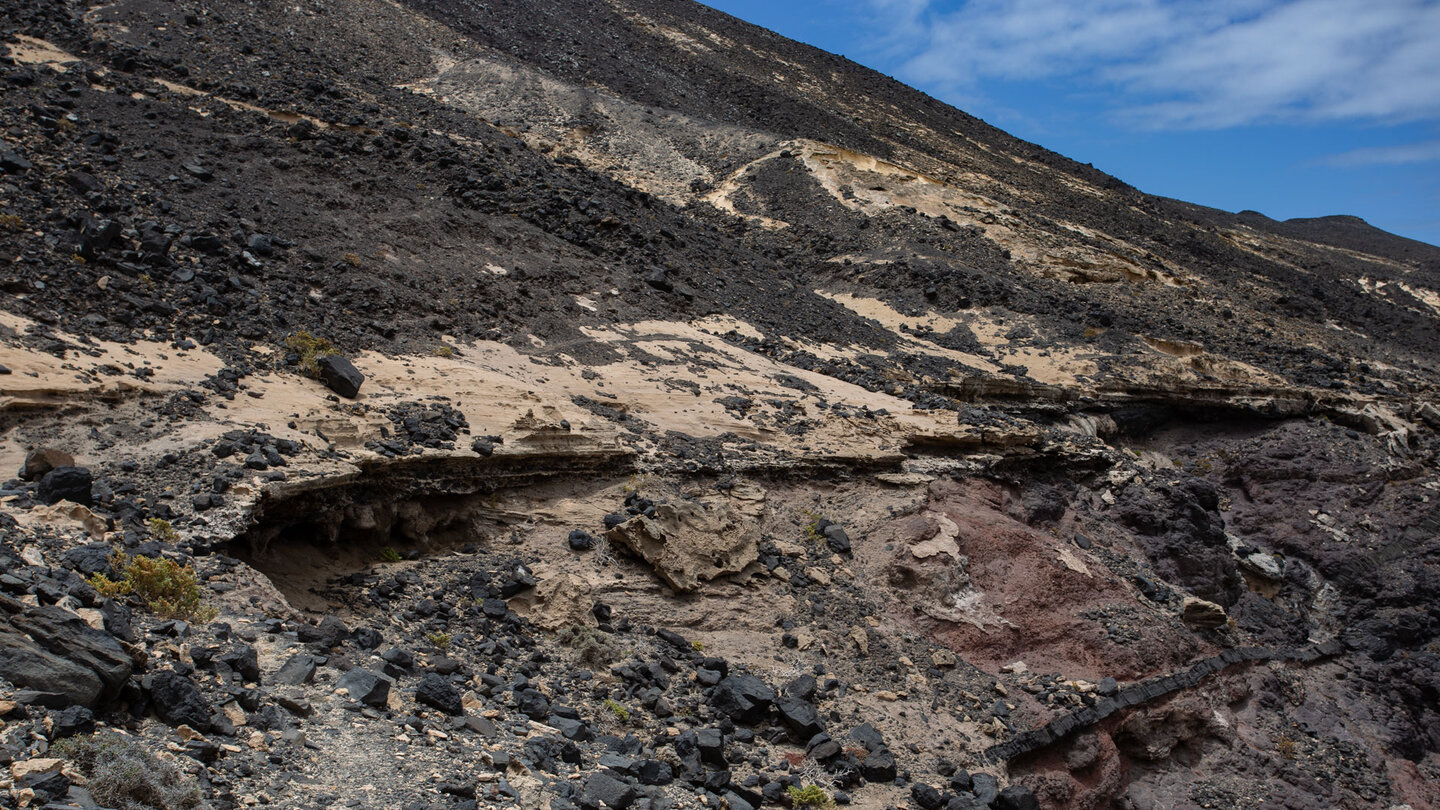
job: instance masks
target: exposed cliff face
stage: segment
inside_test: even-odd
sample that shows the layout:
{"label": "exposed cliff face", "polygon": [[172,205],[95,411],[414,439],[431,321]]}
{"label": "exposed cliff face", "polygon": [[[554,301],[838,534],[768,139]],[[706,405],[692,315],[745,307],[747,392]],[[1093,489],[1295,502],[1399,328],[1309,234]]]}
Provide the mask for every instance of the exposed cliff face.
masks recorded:
{"label": "exposed cliff face", "polygon": [[[82,752],[48,762],[55,739],[125,726],[144,747],[182,752],[181,769],[212,805],[758,806],[793,802],[785,788],[816,784],[866,807],[1433,807],[1440,803],[1440,628],[1436,354],[1440,325],[1440,249],[1384,234],[1348,217],[1280,222],[1152,197],[868,71],[693,4],[663,2],[163,2],[4,4],[0,100],[0,469],[24,471],[0,490],[1,736],[13,802],[63,801],[73,780],[104,784]],[[124,573],[111,550],[193,564],[216,622],[165,623],[152,600],[86,577]]]}

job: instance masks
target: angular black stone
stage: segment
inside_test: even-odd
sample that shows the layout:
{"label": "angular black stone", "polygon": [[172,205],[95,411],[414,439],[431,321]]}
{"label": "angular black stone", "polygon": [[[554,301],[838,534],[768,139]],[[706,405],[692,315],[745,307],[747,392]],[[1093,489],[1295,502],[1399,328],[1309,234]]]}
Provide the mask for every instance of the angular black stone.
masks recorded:
{"label": "angular black stone", "polygon": [[46,504],[55,504],[62,500],[67,500],[78,504],[87,505],[92,504],[92,474],[88,468],[72,466],[55,467],[42,477],[36,492],[37,497]]}
{"label": "angular black stone", "polygon": [[172,670],[162,670],[147,678],[147,689],[151,705],[159,718],[171,726],[187,725],[202,732],[210,729],[213,709],[194,682]]}
{"label": "angular black stone", "polygon": [[581,794],[581,803],[587,807],[597,807],[602,805],[613,810],[627,810],[637,797],[635,788],[611,774],[601,771],[591,776],[586,782]]}
{"label": "angular black stone", "polygon": [[742,674],[725,677],[715,686],[710,699],[711,706],[721,714],[738,723],[753,724],[763,720],[775,698],[774,692],[760,679],[752,675]]}
{"label": "angular black stone", "polygon": [[842,753],[842,746],[827,734],[822,732],[809,740],[806,745],[806,755],[822,763],[835,758]]}
{"label": "angular black stone", "polygon": [[462,698],[458,689],[442,676],[436,673],[427,673],[422,678],[416,689],[415,698],[417,702],[430,706],[452,716],[463,714]]}
{"label": "angular black stone", "polygon": [[351,699],[370,706],[382,707],[387,703],[391,682],[388,678],[361,667],[355,667],[343,675],[337,683],[337,687],[346,689]]}
{"label": "angular black stone", "polygon": [[635,774],[642,785],[655,786],[667,785],[674,781],[674,776],[672,768],[668,763],[658,760],[649,759],[640,762],[634,766]]}
{"label": "angular black stone", "polygon": [[219,660],[241,675],[243,681],[257,683],[261,682],[261,672],[256,649],[250,645],[242,645],[223,654]]}
{"label": "angular black stone", "polygon": [[313,680],[316,670],[316,662],[313,656],[301,653],[290,657],[273,677],[272,682],[278,685],[298,686],[309,683]]}
{"label": "angular black stone", "polygon": [[939,810],[945,803],[943,795],[934,787],[924,783],[917,783],[911,786],[911,799],[923,810]]}
{"label": "angular black stone", "polygon": [[850,732],[849,737],[858,742],[868,751],[875,751],[886,746],[882,735],[872,724],[866,723],[855,727]]}
{"label": "angular black stone", "polygon": [[1000,791],[995,800],[990,803],[991,810],[1039,810],[1038,799],[1030,789],[1020,785],[1010,785]]}
{"label": "angular black stone", "polygon": [[815,706],[806,700],[790,697],[782,697],[777,700],[775,705],[782,721],[790,732],[792,739],[797,742],[807,741],[826,729]]}
{"label": "angular black stone", "polygon": [[364,375],[355,368],[351,361],[339,355],[327,355],[317,359],[321,380],[335,393],[346,398],[355,398],[364,380]]}
{"label": "angular black stone", "polygon": [[860,773],[868,782],[886,783],[894,781],[898,772],[896,760],[889,748],[883,745],[875,750],[868,752],[864,759],[860,761]]}

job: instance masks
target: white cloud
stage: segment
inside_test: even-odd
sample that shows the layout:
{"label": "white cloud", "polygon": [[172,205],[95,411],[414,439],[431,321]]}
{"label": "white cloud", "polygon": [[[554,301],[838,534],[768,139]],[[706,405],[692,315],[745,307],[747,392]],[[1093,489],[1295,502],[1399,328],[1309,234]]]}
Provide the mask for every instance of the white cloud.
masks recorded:
{"label": "white cloud", "polygon": [[1357,167],[1381,165],[1401,165],[1423,163],[1440,161],[1440,140],[1381,147],[1361,148],[1330,156],[1323,161],[1328,165],[1340,167]]}
{"label": "white cloud", "polygon": [[1258,122],[1352,120],[1395,122],[1440,117],[1440,0],[968,0],[957,8],[943,8],[934,0],[869,0],[886,35],[876,49],[898,65],[901,78],[954,95],[973,95],[985,80],[1075,79],[1120,90],[1124,115],[1135,124],[1160,128],[1218,128]]}

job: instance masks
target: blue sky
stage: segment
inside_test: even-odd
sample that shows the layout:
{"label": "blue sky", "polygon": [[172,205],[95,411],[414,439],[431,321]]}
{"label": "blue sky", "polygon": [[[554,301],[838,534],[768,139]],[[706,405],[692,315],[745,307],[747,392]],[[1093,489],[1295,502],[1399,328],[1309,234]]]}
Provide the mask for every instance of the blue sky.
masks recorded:
{"label": "blue sky", "polygon": [[1351,213],[1394,233],[1440,245],[1440,0],[791,0],[704,0],[707,5],[880,70],[1027,140],[1100,168],[1145,191],[1232,211],[1252,208],[1277,219]]}

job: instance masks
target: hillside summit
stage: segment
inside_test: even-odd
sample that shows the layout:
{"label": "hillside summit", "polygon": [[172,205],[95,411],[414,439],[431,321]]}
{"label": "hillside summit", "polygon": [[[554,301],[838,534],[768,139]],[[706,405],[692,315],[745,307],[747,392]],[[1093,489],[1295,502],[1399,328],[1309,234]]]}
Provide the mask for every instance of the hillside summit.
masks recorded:
{"label": "hillside summit", "polygon": [[1440,808],[1440,250],[1341,216],[1283,222],[1151,196],[847,61],[682,0],[116,0],[0,0],[0,471],[0,588],[0,808],[807,808]]}

